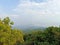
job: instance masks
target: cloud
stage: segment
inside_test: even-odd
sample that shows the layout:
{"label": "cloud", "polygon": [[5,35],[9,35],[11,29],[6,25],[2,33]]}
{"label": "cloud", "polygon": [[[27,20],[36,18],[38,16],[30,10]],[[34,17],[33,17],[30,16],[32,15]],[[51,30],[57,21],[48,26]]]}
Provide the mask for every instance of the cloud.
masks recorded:
{"label": "cloud", "polygon": [[8,14],[10,15],[6,14],[5,15],[4,17],[4,15],[3,13],[4,18],[6,16],[8,16],[12,19],[13,19],[16,25],[25,26],[49,26],[53,25],[58,26],[60,23],[59,19],[60,21],[60,0],[20,0],[20,2],[16,7],[16,8],[11,11],[15,12],[15,14],[10,14],[12,15]]}
{"label": "cloud", "polygon": [[41,3],[31,2],[28,0],[29,1],[25,0],[25,1],[21,1],[21,3],[15,8],[17,9],[13,9],[18,13],[25,13],[29,14],[30,13],[34,14],[36,12],[37,14],[37,10],[39,14],[40,12],[45,10],[46,6],[46,1],[45,3]]}
{"label": "cloud", "polygon": [[[20,12],[23,12],[24,11],[24,12],[30,12],[33,13],[33,12],[36,12],[36,13],[39,12],[39,13],[42,12],[42,13],[46,13],[47,14],[48,13],[49,14],[50,13],[50,14],[59,14],[60,11],[60,6],[59,7],[60,3],[59,3],[60,0],[48,0],[46,2],[40,2],[40,3],[38,3],[34,1],[34,2],[30,2],[30,0],[21,0],[21,3],[17,7],[15,10],[20,13]],[[38,1],[38,0],[37,0]],[[31,11],[32,11],[32,12]]]}
{"label": "cloud", "polygon": [[[42,2],[30,1],[30,0],[20,0],[21,3],[14,10],[16,13],[18,13],[21,18],[21,20],[23,19],[23,24],[27,25],[28,24],[28,25],[33,25],[33,26],[51,26],[51,25],[59,25],[60,24],[60,21],[59,20],[60,20],[59,16],[60,17],[60,0],[46,0],[45,2],[43,1]],[[36,0],[39,1],[39,0]],[[24,18],[24,19],[23,18]]]}

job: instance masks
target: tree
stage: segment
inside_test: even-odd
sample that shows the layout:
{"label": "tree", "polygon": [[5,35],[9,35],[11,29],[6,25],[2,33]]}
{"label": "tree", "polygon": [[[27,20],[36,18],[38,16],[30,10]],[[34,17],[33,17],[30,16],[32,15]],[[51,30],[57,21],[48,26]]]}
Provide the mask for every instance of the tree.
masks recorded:
{"label": "tree", "polygon": [[23,35],[21,31],[17,29],[12,29],[13,22],[10,21],[9,17],[4,18],[2,21],[0,18],[0,45],[15,45],[16,44],[17,45],[17,43],[21,43],[25,40],[23,40]]}

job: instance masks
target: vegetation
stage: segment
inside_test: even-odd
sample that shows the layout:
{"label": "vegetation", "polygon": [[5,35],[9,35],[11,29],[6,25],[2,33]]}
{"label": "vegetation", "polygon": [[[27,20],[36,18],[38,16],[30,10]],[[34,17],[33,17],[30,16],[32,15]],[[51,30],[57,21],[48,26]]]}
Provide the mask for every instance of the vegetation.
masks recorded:
{"label": "vegetation", "polygon": [[16,45],[22,43],[24,41],[23,38],[23,34],[20,30],[14,29],[12,29],[13,22],[10,21],[9,17],[4,18],[2,21],[0,18],[0,45]]}
{"label": "vegetation", "polygon": [[12,26],[14,23],[10,21],[9,17],[5,17],[7,18],[2,19],[4,20],[0,19],[0,45],[60,45],[60,27],[54,27],[52,26],[47,28],[43,30],[38,30],[38,29],[34,31],[34,30],[28,33],[29,32],[25,33],[24,33],[20,30],[16,29],[12,29]]}

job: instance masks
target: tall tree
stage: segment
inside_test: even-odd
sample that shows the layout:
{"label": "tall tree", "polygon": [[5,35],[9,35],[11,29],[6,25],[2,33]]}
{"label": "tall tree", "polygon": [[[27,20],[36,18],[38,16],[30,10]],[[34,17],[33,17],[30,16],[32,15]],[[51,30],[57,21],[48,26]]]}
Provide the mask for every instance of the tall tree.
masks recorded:
{"label": "tall tree", "polygon": [[21,31],[17,29],[15,30],[16,29],[12,29],[13,22],[10,21],[9,17],[4,18],[2,21],[0,18],[0,45],[15,45],[16,44],[17,45],[17,43],[21,43],[25,40],[23,40],[23,35]]}

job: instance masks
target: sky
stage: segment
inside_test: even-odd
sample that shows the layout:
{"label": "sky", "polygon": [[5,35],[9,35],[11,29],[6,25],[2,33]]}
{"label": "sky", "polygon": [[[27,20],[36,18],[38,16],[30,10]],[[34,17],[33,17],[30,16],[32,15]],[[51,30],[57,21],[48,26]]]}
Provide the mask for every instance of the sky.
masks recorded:
{"label": "sky", "polygon": [[23,26],[27,27],[32,26],[38,26],[39,27],[44,26],[42,27],[51,26],[59,26],[60,24],[60,0],[0,0],[0,18],[9,17],[10,17],[11,20],[14,21],[15,25],[14,23],[14,26],[18,26],[23,27]]}

